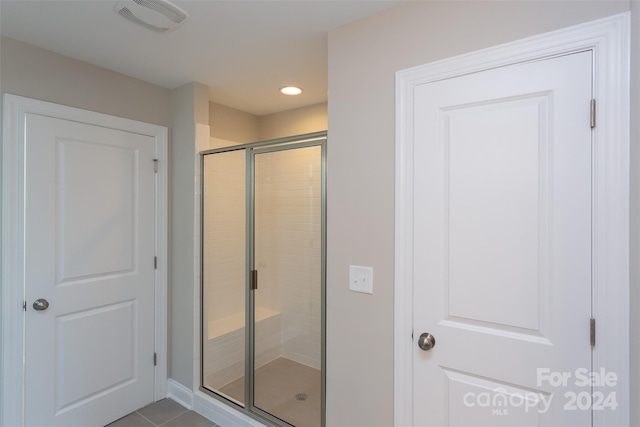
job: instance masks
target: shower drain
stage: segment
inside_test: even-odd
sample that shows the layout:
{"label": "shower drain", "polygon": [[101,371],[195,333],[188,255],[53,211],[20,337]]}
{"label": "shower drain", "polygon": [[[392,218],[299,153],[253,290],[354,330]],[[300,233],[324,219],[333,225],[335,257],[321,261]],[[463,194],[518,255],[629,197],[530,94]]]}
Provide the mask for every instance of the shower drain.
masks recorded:
{"label": "shower drain", "polygon": [[308,396],[307,394],[303,393],[299,393],[298,395],[297,393],[295,397],[297,401],[303,401],[307,400]]}

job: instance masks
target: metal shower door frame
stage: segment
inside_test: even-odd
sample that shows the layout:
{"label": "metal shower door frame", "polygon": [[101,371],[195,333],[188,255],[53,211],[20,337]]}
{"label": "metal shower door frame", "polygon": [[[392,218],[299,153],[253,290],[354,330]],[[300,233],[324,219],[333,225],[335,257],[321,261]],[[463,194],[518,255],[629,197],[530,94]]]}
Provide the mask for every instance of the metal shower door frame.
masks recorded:
{"label": "metal shower door frame", "polygon": [[[327,154],[327,131],[307,134],[209,150],[200,153],[200,168],[204,172],[204,158],[208,155],[245,150],[245,195],[246,199],[245,268],[245,396],[244,407],[203,386],[204,354],[203,348],[205,328],[201,327],[200,348],[200,391],[232,406],[247,415],[269,425],[278,426],[289,426],[290,424],[270,414],[254,405],[255,337],[255,295],[252,288],[252,272],[255,268],[255,155],[319,146],[321,151],[321,318],[321,426],[325,426],[326,384],[326,234]],[[200,251],[201,255],[200,314],[201,326],[204,322],[204,280],[203,261],[204,235],[201,231]],[[204,179],[201,179],[200,228],[204,230]]]}

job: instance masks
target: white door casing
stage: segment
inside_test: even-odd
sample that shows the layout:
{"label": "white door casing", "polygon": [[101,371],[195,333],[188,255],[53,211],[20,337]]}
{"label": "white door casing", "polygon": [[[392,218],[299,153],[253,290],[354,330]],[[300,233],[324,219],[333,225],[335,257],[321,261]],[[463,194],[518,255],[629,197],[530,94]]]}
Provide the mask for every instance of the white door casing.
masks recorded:
{"label": "white door casing", "polygon": [[[472,365],[446,372],[453,385],[449,392],[442,387],[441,377],[426,376],[426,371],[421,371],[421,358],[446,365],[451,362],[438,358],[449,350],[442,347],[450,345],[453,352],[461,343],[444,334],[443,326],[457,326],[460,338],[470,340],[475,347],[499,345],[485,334],[482,338],[464,334],[474,329],[490,326],[491,323],[507,323],[511,319],[534,318],[537,313],[523,313],[523,306],[516,312],[500,314],[507,317],[498,319],[485,318],[491,314],[476,310],[467,298],[474,290],[467,288],[463,294],[453,292],[447,308],[454,308],[461,317],[485,316],[484,325],[467,323],[453,319],[439,322],[433,354],[418,351],[416,343],[426,324],[414,324],[413,298],[432,298],[439,302],[438,285],[427,290],[422,285],[425,280],[433,280],[437,261],[428,265],[414,265],[414,256],[422,255],[425,243],[412,238],[414,235],[423,237],[425,211],[418,193],[425,190],[413,184],[425,179],[442,180],[442,171],[438,177],[438,161],[414,166],[414,158],[423,152],[425,110],[421,98],[436,96],[433,91],[421,94],[426,88],[446,85],[445,79],[470,80],[484,74],[500,74],[499,68],[584,51],[583,55],[594,55],[594,96],[598,103],[597,125],[593,132],[592,165],[584,165],[584,153],[582,155],[582,176],[593,166],[593,248],[587,254],[593,258],[593,307],[582,297],[581,316],[586,316],[581,340],[588,339],[588,313],[592,312],[597,322],[597,343],[593,352],[593,370],[603,367],[617,375],[616,386],[596,389],[607,393],[613,392],[619,405],[616,411],[593,411],[594,425],[628,425],[628,77],[624,72],[628,60],[628,16],[625,14],[407,70],[397,73],[397,97],[396,190],[396,327],[395,327],[395,425],[426,425],[425,418],[437,424],[449,421],[453,425],[463,419],[440,419],[423,401],[417,400],[425,393],[432,393],[431,397],[468,390],[464,388],[475,382],[476,386],[492,389],[497,386],[486,380],[492,376],[485,373],[482,379],[472,378],[467,373]],[[582,220],[582,232],[576,232],[573,238],[579,238],[589,228],[589,215]],[[454,94],[464,94],[473,88],[460,84]],[[451,145],[447,160],[458,154],[458,160],[465,159]],[[496,87],[508,86],[503,75],[492,85]],[[517,361],[497,358],[498,364],[516,365]],[[476,295],[478,307],[491,302]],[[462,184],[469,186],[473,181],[461,174]],[[542,423],[554,415],[550,413],[533,422]],[[524,293],[514,293],[511,303],[526,295]],[[456,240],[455,233],[464,229],[458,225],[449,238]],[[470,125],[459,115],[452,120]],[[437,223],[443,212],[433,211]],[[568,370],[560,366],[549,366],[550,370]],[[453,251],[458,260],[468,255]],[[434,236],[442,248],[443,236]],[[520,325],[526,329],[536,329],[536,325]],[[584,204],[592,201],[583,197],[578,202]],[[491,418],[491,422],[500,423],[500,416]],[[528,161],[520,157],[521,169]],[[465,359],[458,351],[456,359]],[[576,423],[584,423],[577,414]],[[482,350],[472,356],[482,357]],[[475,108],[477,113],[487,106]],[[530,69],[527,75],[534,79]],[[529,102],[535,100],[535,96],[528,99]]]}
{"label": "white door casing", "polygon": [[[154,173],[153,158],[166,165],[167,149],[167,128],[5,94],[5,109],[3,231],[12,230],[3,234],[3,312],[2,421],[4,425],[62,425],[112,422],[114,414],[123,415],[141,405],[166,396],[166,268],[153,269],[153,256],[166,261],[166,172]],[[52,305],[39,313],[30,306],[37,298],[46,298]],[[153,367],[153,352],[158,354],[158,367]],[[21,301],[26,301],[26,311],[22,310]]]}

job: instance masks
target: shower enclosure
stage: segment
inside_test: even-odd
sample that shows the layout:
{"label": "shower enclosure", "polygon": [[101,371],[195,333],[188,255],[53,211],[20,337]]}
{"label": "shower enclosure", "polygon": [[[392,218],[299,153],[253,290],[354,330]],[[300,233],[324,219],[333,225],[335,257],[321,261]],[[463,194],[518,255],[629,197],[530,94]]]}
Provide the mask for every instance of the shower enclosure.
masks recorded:
{"label": "shower enclosure", "polygon": [[202,320],[201,389],[217,398],[237,406],[242,411],[267,423],[303,427],[320,427],[324,425],[325,222],[325,166],[326,132],[201,152],[202,180]]}

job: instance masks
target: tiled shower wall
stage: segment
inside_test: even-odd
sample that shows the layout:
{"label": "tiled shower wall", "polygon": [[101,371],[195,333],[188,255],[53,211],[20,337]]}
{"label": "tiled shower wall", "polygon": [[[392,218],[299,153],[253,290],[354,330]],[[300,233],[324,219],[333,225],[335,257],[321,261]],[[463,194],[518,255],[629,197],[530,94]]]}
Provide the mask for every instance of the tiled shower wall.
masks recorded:
{"label": "tiled shower wall", "polygon": [[282,356],[320,370],[321,359],[321,148],[316,146],[256,155],[256,262],[259,278],[259,288],[256,294],[257,304],[281,313],[282,335]]}
{"label": "tiled shower wall", "polygon": [[209,331],[210,325],[214,325],[233,315],[245,312],[245,262],[246,258],[245,241],[246,230],[245,169],[245,155],[243,151],[234,151],[219,154],[204,156],[203,180],[204,178],[203,195],[204,218],[203,225],[203,275],[205,287],[204,309],[206,322],[207,336],[216,335],[215,331]]}

